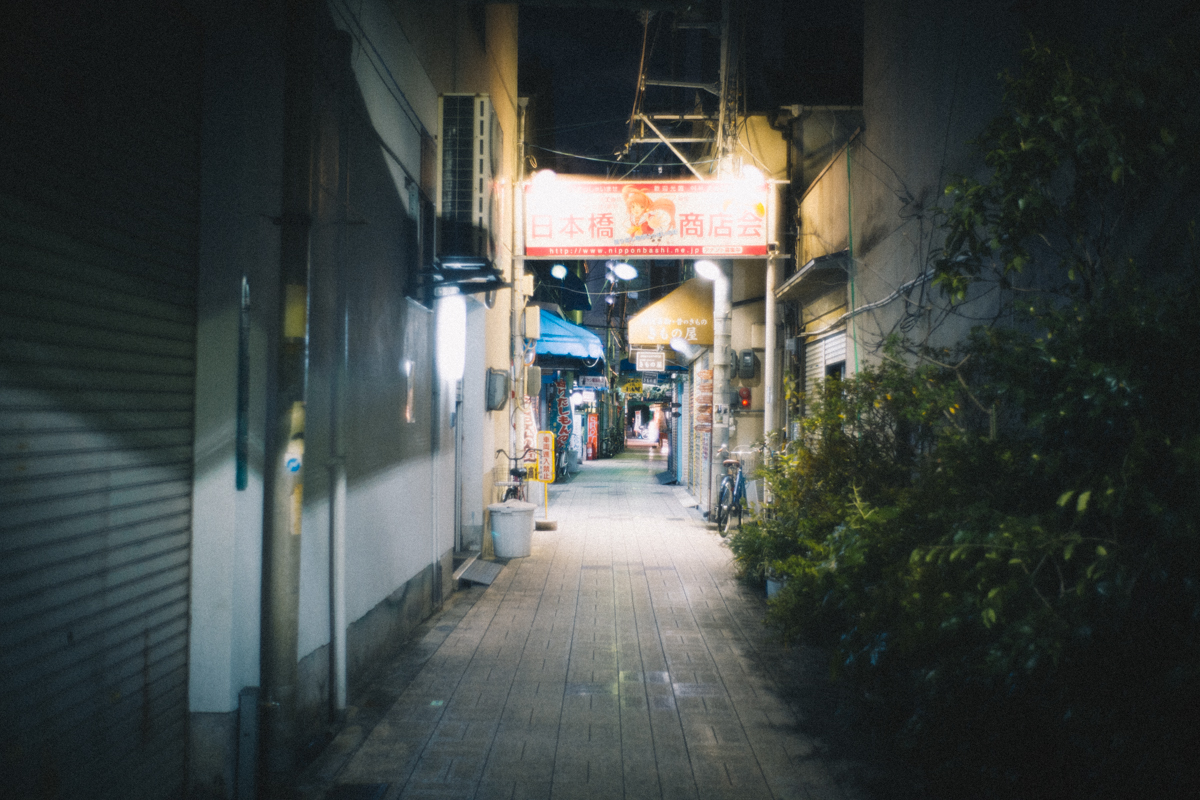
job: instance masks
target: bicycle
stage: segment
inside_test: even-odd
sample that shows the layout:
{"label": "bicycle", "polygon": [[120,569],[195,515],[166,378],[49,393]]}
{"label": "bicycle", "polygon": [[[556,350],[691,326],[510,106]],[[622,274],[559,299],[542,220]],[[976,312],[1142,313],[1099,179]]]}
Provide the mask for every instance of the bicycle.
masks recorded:
{"label": "bicycle", "polygon": [[718,500],[716,510],[716,520],[719,532],[724,535],[729,532],[733,518],[736,514],[738,530],[741,527],[745,494],[745,481],[741,459],[731,457],[723,460],[723,465],[726,470],[726,475],[722,478],[718,492]]}
{"label": "bicycle", "polygon": [[509,456],[505,449],[496,449],[496,455],[503,454],[511,464],[508,473],[510,480],[506,481],[497,481],[494,485],[506,487],[501,502],[512,500],[525,501],[524,483],[527,476],[527,471],[522,465],[525,461],[525,456],[531,453],[536,453],[535,448],[528,448],[518,457]]}

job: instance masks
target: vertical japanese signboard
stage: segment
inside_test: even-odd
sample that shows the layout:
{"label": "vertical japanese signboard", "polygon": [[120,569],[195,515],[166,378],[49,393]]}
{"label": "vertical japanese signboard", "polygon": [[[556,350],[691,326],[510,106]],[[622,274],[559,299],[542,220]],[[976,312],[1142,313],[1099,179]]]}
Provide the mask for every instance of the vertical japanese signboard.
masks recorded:
{"label": "vertical japanese signboard", "polygon": [[564,258],[608,257],[639,258],[682,257],[766,257],[768,236],[766,216],[769,188],[765,181],[684,181],[630,182],[575,180],[560,176],[550,180],[529,182],[525,187],[525,257]]}
{"label": "vertical japanese signboard", "polygon": [[702,432],[712,431],[713,415],[713,369],[696,371],[697,381],[694,404],[694,430]]}
{"label": "vertical japanese signboard", "polygon": [[597,457],[599,447],[598,414],[587,414],[587,441],[586,448],[589,458],[593,459]]}
{"label": "vertical japanese signboard", "polygon": [[544,430],[537,433],[537,458],[538,468],[536,480],[546,483],[554,482],[555,476],[555,435],[553,431]]}

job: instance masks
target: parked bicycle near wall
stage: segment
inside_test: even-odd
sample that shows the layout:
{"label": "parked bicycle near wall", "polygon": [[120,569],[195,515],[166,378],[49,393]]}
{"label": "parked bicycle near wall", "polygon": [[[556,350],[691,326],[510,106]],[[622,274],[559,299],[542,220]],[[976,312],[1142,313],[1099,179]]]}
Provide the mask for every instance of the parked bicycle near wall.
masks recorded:
{"label": "parked bicycle near wall", "polygon": [[716,519],[718,529],[723,535],[729,532],[733,520],[736,516],[737,528],[741,527],[745,494],[745,480],[742,467],[742,461],[736,457],[728,457],[722,461],[726,474],[721,481],[717,496]]}
{"label": "parked bicycle near wall", "polygon": [[524,465],[526,455],[537,452],[532,448],[526,448],[520,456],[512,457],[503,449],[496,449],[496,455],[503,454],[510,463],[510,467],[508,471],[509,481],[497,481],[495,485],[506,487],[501,501],[516,500],[525,501],[524,485],[527,475],[527,470]]}

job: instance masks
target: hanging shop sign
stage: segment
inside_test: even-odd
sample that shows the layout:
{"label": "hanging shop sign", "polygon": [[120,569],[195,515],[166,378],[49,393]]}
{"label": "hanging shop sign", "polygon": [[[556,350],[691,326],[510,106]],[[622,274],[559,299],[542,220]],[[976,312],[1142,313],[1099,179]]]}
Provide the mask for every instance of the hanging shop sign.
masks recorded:
{"label": "hanging shop sign", "polygon": [[708,346],[713,345],[713,294],[712,283],[702,278],[694,278],[682,284],[666,296],[629,318],[628,325],[628,340],[631,345],[669,345],[676,340],[681,340],[689,345]]}
{"label": "hanging shop sign", "polygon": [[576,380],[576,386],[583,389],[600,390],[608,390],[608,382],[607,377],[600,375],[585,375],[579,376]]}
{"label": "hanging shop sign", "polygon": [[565,379],[560,377],[553,383],[554,411],[550,413],[553,418],[553,425],[556,435],[557,447],[561,451],[568,445],[572,431],[572,416],[569,398],[566,387]]}
{"label": "hanging shop sign", "polygon": [[635,353],[637,371],[642,372],[651,372],[655,373],[665,371],[666,367],[666,355],[664,351],[638,350]]}
{"label": "hanging shop sign", "polygon": [[679,181],[633,182],[576,180],[561,176],[548,180],[537,180],[525,183],[525,257],[560,258],[763,257],[767,255],[767,221],[768,184],[761,181]]}

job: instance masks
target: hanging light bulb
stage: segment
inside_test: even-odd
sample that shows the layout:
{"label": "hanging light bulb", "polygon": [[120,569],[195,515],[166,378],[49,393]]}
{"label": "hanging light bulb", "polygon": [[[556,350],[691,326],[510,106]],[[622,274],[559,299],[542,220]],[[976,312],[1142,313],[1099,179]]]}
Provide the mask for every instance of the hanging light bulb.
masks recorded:
{"label": "hanging light bulb", "polygon": [[554,278],[561,280],[567,276],[567,268],[562,264],[554,264],[551,269],[551,273]]}
{"label": "hanging light bulb", "polygon": [[612,266],[612,271],[616,277],[622,280],[632,280],[638,277],[637,269],[628,263],[621,262]]}
{"label": "hanging light bulb", "polygon": [[612,294],[607,294],[605,300],[607,304],[612,305],[615,303],[615,296]]}

